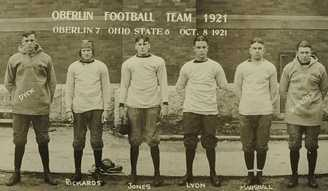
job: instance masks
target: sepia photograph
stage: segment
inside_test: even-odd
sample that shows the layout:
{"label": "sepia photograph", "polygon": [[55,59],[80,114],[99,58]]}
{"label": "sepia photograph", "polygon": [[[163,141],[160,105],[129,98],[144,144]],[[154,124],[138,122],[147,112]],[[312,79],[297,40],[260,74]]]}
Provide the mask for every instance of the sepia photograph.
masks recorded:
{"label": "sepia photograph", "polygon": [[321,0],[82,0],[0,0],[0,191],[66,191],[70,190],[157,191],[295,191],[328,190],[328,25],[328,1]]}

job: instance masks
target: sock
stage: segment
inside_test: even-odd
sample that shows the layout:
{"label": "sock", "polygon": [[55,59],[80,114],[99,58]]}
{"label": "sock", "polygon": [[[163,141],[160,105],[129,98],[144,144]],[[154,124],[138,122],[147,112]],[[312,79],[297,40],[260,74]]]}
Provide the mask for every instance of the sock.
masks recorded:
{"label": "sock", "polygon": [[158,145],[156,146],[151,147],[151,155],[153,163],[154,169],[154,175],[160,175],[160,156],[159,147]]}
{"label": "sock", "polygon": [[130,149],[130,155],[131,169],[131,173],[132,175],[136,175],[137,173],[137,164],[139,153],[139,146],[131,146]]}

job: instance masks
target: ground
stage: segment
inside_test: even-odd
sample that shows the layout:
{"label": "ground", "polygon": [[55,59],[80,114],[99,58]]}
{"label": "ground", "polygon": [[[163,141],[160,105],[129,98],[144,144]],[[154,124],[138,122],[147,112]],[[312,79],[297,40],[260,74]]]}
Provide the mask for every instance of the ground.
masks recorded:
{"label": "ground", "polygon": [[[97,186],[71,186],[65,185],[64,177],[71,176],[70,174],[56,174],[55,176],[60,182],[60,184],[56,186],[48,186],[42,182],[42,173],[27,173],[22,176],[22,182],[17,185],[12,187],[8,187],[4,185],[4,181],[8,178],[10,174],[6,173],[0,173],[0,190],[3,191],[58,191],[93,190],[97,191],[104,190],[123,191],[128,190],[141,190],[139,189],[129,189],[126,183],[128,178],[125,176],[107,176],[105,179],[107,183],[103,187]],[[208,181],[207,177],[197,177],[194,183],[200,183],[197,185],[201,188],[188,188],[184,186],[177,186],[178,177],[165,177],[165,184],[161,187],[151,187],[150,191],[182,191],[186,190],[191,191],[195,190],[218,191],[233,191],[252,190],[249,188],[243,188],[244,177],[223,177],[223,185],[219,188],[211,186],[209,181]],[[310,191],[315,189],[307,187],[306,177],[301,177],[300,182],[298,186],[292,189],[287,189],[285,185],[287,178],[286,176],[279,176],[277,177],[266,177],[265,182],[266,188],[262,187],[264,189],[258,189],[254,188],[253,190],[264,191]],[[328,188],[328,175],[322,175],[318,178],[319,188],[315,191],[326,191]],[[145,186],[151,182],[151,177],[147,176],[142,178],[141,176],[140,185],[144,184]],[[85,179],[91,180],[91,177],[85,177]],[[205,188],[201,186],[205,184]],[[146,188],[143,190],[147,190]]]}
{"label": "ground", "polygon": [[[1,154],[0,161],[0,191],[44,191],[93,190],[107,190],[122,191],[129,190],[126,182],[130,170],[129,155],[129,147],[128,140],[124,137],[116,137],[109,131],[104,131],[104,150],[103,157],[112,159],[116,163],[123,166],[123,172],[118,175],[105,177],[107,183],[104,187],[84,186],[69,186],[65,185],[65,179],[71,177],[74,171],[73,150],[72,145],[73,131],[71,127],[53,128],[50,134],[51,139],[49,147],[50,149],[50,168],[55,174],[55,178],[60,181],[60,185],[56,186],[49,186],[43,183],[42,178],[42,167],[37,147],[33,130],[31,129],[28,136],[28,140],[21,170],[25,171],[22,176],[22,181],[19,185],[12,187],[7,187],[3,184],[10,176],[9,172],[13,171],[14,146],[12,142],[12,128],[1,128],[0,135]],[[165,141],[161,141],[160,147],[161,153],[161,172],[165,177],[165,186],[158,188],[151,188],[151,190],[157,191],[206,190],[232,191],[239,190],[251,190],[242,187],[246,172],[240,140],[232,141],[223,140],[218,143],[217,152],[217,173],[223,177],[223,185],[219,188],[215,188],[210,185],[207,177],[208,173],[208,164],[206,158],[206,153],[199,143],[196,156],[194,163],[194,175],[197,176],[195,183],[200,183],[195,186],[201,186],[205,183],[205,188],[189,188],[177,186],[178,177],[182,177],[185,172],[185,156],[182,138],[173,141],[169,139]],[[268,189],[262,189],[260,190],[287,191],[307,191],[314,190],[306,186],[306,178],[302,176],[299,186],[294,189],[287,189],[285,186],[286,180],[290,172],[288,142],[285,138],[278,140],[271,140],[269,143],[269,151],[264,172],[266,179],[265,184],[269,185]],[[318,191],[324,191],[328,190],[328,168],[326,160],[328,159],[328,139],[321,139],[319,143],[318,160],[316,172],[319,176],[319,182],[320,186]],[[151,176],[153,173],[152,163],[148,146],[144,143],[140,148],[140,153],[138,167],[138,173],[143,176],[140,183],[145,185],[151,182]],[[89,140],[89,133],[88,135],[82,163],[82,172],[86,173],[90,168],[93,163],[93,155]],[[307,173],[306,149],[302,148],[299,169],[299,173],[303,175]],[[85,180],[93,180],[89,177],[85,177]],[[131,190],[141,190],[139,189],[129,189]],[[274,128],[281,129],[279,126]]]}

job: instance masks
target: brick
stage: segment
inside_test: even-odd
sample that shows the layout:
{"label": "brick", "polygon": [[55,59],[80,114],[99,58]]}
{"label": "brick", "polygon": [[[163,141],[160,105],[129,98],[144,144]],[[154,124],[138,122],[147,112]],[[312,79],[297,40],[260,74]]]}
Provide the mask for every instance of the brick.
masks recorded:
{"label": "brick", "polygon": [[[293,1],[289,0],[280,1],[264,0],[251,1],[223,0],[204,0],[200,1],[190,0],[160,0],[145,0],[141,1],[133,0],[115,0],[111,1],[101,0],[77,1],[61,0],[49,0],[45,1],[37,0],[14,0],[1,4],[0,18],[46,17],[54,10],[64,9],[66,10],[91,9],[98,14],[112,10],[128,10],[141,11],[150,10],[154,13],[157,23],[122,23],[117,26],[128,25],[132,27],[165,27],[171,30],[172,36],[151,36],[151,45],[153,53],[162,57],[166,60],[170,85],[174,85],[178,77],[179,70],[183,64],[192,58],[192,37],[173,35],[180,28],[197,28],[197,22],[190,23],[168,24],[163,16],[167,10],[182,12],[187,10],[199,14],[224,11],[229,14],[282,15],[298,15],[302,16],[315,15],[328,16],[328,1],[306,0]],[[278,70],[281,64],[280,57],[282,53],[295,51],[295,44],[302,39],[308,39],[313,45],[323,63],[327,68],[328,52],[328,30],[290,30],[286,29],[272,30],[246,30],[230,29],[226,38],[209,37],[209,57],[221,63],[226,73],[229,82],[233,82],[233,75],[238,64],[248,58],[248,52],[249,40],[255,36],[261,36],[266,42],[266,52],[265,57],[274,64]],[[79,42],[83,37],[96,41],[96,58],[106,63],[109,67],[111,82],[119,84],[121,63],[135,53],[134,46],[134,35],[122,36],[112,36],[107,34],[97,35],[70,35],[54,34],[50,31],[40,31],[36,28],[40,44],[54,60],[58,83],[65,83],[67,67],[78,58],[78,53]],[[17,49],[20,38],[20,32],[11,32],[0,32],[0,46],[4,47],[0,54],[0,83],[3,83],[4,73],[8,59]],[[185,4],[185,6],[171,7],[175,2]],[[38,11],[30,8],[37,7]]]}

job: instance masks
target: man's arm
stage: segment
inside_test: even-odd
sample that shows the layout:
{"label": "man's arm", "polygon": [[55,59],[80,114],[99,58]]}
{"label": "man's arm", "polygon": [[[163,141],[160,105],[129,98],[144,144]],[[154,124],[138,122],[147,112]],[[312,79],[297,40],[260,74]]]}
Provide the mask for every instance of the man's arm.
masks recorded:
{"label": "man's arm", "polygon": [[48,85],[50,92],[51,103],[53,101],[54,93],[55,95],[56,85],[56,76],[55,71],[53,65],[52,59],[50,57],[49,61],[48,70]]}
{"label": "man's arm", "polygon": [[186,86],[188,81],[188,77],[185,71],[185,66],[183,66],[180,71],[178,79],[176,85],[176,90],[179,96],[180,95],[183,93],[183,92]]}
{"label": "man's arm", "polygon": [[108,70],[105,63],[101,69],[101,81],[102,95],[104,107],[104,111],[105,110],[109,111],[111,106],[111,97],[110,84],[110,80]]}
{"label": "man's arm", "polygon": [[126,62],[122,64],[121,72],[121,76],[120,93],[120,97],[119,99],[120,107],[124,106],[124,105],[126,102],[127,95],[128,89],[130,85],[131,75],[130,71],[127,66],[127,64]]}
{"label": "man's arm", "polygon": [[168,102],[168,88],[167,77],[167,73],[166,69],[165,62],[164,62],[160,64],[157,73],[157,78],[159,83],[161,96],[162,103],[166,104],[167,106]]}
{"label": "man's arm", "polygon": [[326,70],[323,66],[322,69],[322,73],[320,83],[320,90],[322,94],[322,97],[324,100],[327,94],[328,88],[328,79]]}
{"label": "man's arm", "polygon": [[12,92],[15,88],[15,82],[16,70],[12,67],[12,63],[11,59],[9,59],[6,70],[5,75],[4,84],[6,88],[9,92],[11,95],[12,93]]}
{"label": "man's arm", "polygon": [[176,85],[176,89],[177,95],[179,102],[178,102],[181,108],[182,108],[183,103],[185,98],[185,94],[184,91],[186,86],[188,82],[188,76],[186,70],[185,72],[186,68],[186,65],[183,65],[181,69],[179,75]]}
{"label": "man's arm", "polygon": [[239,65],[236,70],[234,78],[234,84],[235,94],[237,95],[238,99],[240,99],[242,94],[243,77],[242,73],[240,69],[240,65]]}
{"label": "man's arm", "polygon": [[289,86],[289,77],[288,70],[287,66],[289,65],[286,65],[283,70],[283,72],[281,76],[279,87],[279,90],[281,98],[284,100],[286,99],[287,93]]}
{"label": "man's arm", "polygon": [[72,64],[68,69],[66,81],[65,88],[65,98],[66,112],[72,112],[73,108],[72,107],[73,103],[74,91],[75,85],[74,74],[72,70]]}
{"label": "man's arm", "polygon": [[215,78],[216,78],[216,82],[219,88],[229,91],[228,86],[228,85],[225,73],[222,67],[219,64],[218,70],[217,70]]}
{"label": "man's arm", "polygon": [[279,95],[278,88],[277,73],[276,69],[273,65],[273,72],[270,77],[269,82],[270,91],[271,99],[273,107],[273,112],[275,113],[279,113]]}

